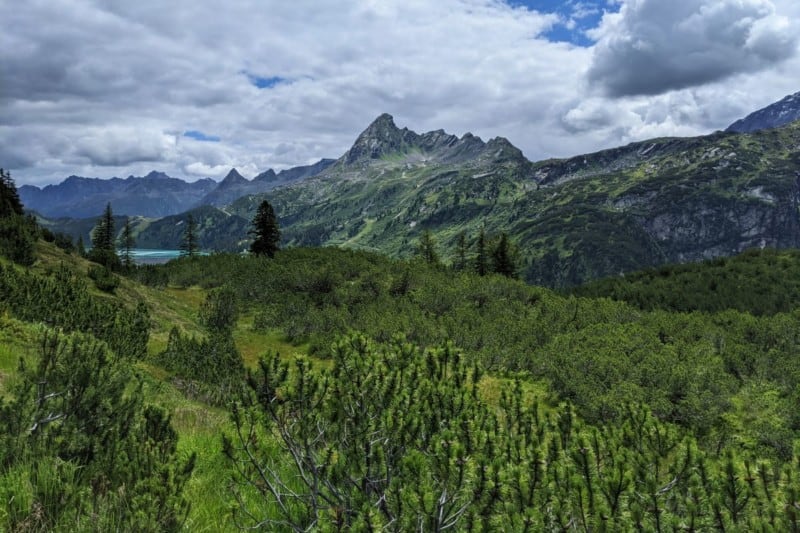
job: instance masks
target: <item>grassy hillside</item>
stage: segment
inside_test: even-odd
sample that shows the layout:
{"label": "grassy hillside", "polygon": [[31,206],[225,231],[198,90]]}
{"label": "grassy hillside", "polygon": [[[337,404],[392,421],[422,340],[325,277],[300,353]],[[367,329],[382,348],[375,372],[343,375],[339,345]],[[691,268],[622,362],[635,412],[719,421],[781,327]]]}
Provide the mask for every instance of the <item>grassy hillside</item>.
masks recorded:
{"label": "grassy hillside", "polygon": [[[800,426],[795,408],[800,374],[797,357],[800,317],[793,294],[786,294],[786,308],[755,317],[759,305],[744,295],[736,310],[684,313],[663,309],[647,310],[605,298],[563,295],[497,276],[480,277],[359,251],[335,249],[290,249],[273,259],[224,255],[183,259],[133,274],[112,295],[96,290],[86,275],[88,263],[47,243],[39,243],[37,263],[28,272],[3,261],[3,303],[0,313],[0,388],[6,407],[25,391],[19,387],[28,374],[16,369],[18,354],[31,365],[42,359],[41,335],[56,328],[93,332],[119,348],[114,365],[136,377],[125,394],[166,411],[176,432],[175,453],[165,462],[174,472],[176,494],[193,504],[179,526],[188,531],[234,530],[241,526],[333,528],[424,524],[431,529],[452,522],[457,530],[543,530],[551,528],[672,529],[694,524],[699,530],[791,529],[796,522],[796,455]],[[0,524],[18,529],[38,516],[55,517],[47,529],[92,529],[77,511],[100,487],[61,477],[50,482],[70,496],[67,508],[56,508],[43,491],[45,478],[29,476],[33,463],[6,457],[0,468],[4,500],[23,504],[0,506]],[[18,297],[22,288],[44,286],[43,279],[71,295],[72,309],[113,309],[119,325],[144,305],[150,318],[146,349],[137,351],[117,338],[134,329],[80,325],[83,311],[63,315],[57,305],[45,316]],[[196,361],[220,365],[233,352],[251,373],[245,382],[221,380],[198,371]],[[748,254],[730,263],[745,263],[763,255],[762,275],[782,276],[793,268],[795,254]],[[195,452],[192,474],[180,484],[180,467]],[[98,513],[120,508],[117,500],[104,495]],[[716,276],[712,263],[695,266],[700,276]],[[136,277],[153,282],[151,288],[132,281]]]}

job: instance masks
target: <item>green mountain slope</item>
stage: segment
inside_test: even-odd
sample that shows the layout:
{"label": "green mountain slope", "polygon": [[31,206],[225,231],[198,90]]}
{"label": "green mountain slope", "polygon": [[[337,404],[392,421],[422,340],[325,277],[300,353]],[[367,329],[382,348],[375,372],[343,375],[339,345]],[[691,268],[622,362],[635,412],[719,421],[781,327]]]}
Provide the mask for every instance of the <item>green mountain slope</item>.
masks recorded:
{"label": "green mountain slope", "polygon": [[[490,237],[506,232],[518,249],[518,270],[525,281],[559,288],[662,264],[687,262],[734,255],[750,248],[800,246],[800,149],[800,123],[750,134],[718,133],[702,137],[655,139],[573,158],[532,163],[503,137],[485,141],[468,133],[459,138],[439,130],[421,134],[397,127],[390,115],[381,115],[357,139],[350,150],[315,176],[262,194],[242,197],[223,210],[207,207],[192,212],[198,224],[201,249],[240,251],[247,250],[249,223],[264,197],[272,203],[281,222],[284,244],[292,246],[332,245],[377,251],[397,257],[413,256],[422,233],[430,230],[446,263],[454,259],[461,234],[473,252],[482,227]],[[139,219],[136,224],[138,247],[178,248],[186,213],[161,219]]]}
{"label": "green mountain slope", "polygon": [[570,289],[571,293],[586,297],[608,297],[632,304],[644,310],[660,309],[677,312],[689,312],[693,311],[716,312],[733,309],[761,316],[790,312],[800,303],[800,250],[754,249],[730,258],[718,258],[697,263],[666,265],[617,277],[598,280]]}
{"label": "green mountain slope", "polygon": [[421,232],[429,229],[439,243],[443,257],[453,257],[458,236],[463,231],[473,243],[482,226],[490,235],[508,232],[520,250],[521,269],[525,280],[552,286],[574,285],[587,280],[671,262],[685,262],[735,254],[751,247],[788,247],[800,245],[800,222],[798,215],[800,164],[800,123],[752,134],[715,134],[703,137],[656,139],[574,158],[531,163],[505,139],[494,139],[486,143],[468,134],[460,139],[440,131],[420,135],[396,127],[388,115],[383,115],[361,134],[351,150],[319,176],[265,195],[241,198],[231,206],[233,212],[249,220],[263,196],[271,200],[283,224],[285,241],[291,245],[334,245],[377,250],[400,257],[412,255]]}
{"label": "green mountain slope", "polygon": [[199,247],[203,250],[214,251],[236,251],[243,248],[250,225],[250,221],[210,206],[203,206],[181,214],[155,220],[137,219],[134,229],[136,236],[136,246],[141,248],[162,249],[179,249],[185,232],[185,224],[190,214],[195,221]]}

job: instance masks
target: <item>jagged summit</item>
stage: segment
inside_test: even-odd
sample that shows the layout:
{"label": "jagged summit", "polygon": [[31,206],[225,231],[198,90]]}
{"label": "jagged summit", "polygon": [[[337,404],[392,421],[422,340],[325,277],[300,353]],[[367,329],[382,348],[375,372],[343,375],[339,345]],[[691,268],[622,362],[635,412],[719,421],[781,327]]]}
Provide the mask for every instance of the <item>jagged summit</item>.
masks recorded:
{"label": "jagged summit", "polygon": [[375,119],[358,137],[353,145],[338,161],[345,167],[355,166],[360,168],[375,160],[390,156],[408,156],[410,160],[421,160],[442,163],[456,164],[478,159],[500,161],[515,160],[521,162],[526,161],[521,151],[512,145],[507,139],[499,137],[486,142],[471,133],[466,133],[460,138],[441,129],[419,134],[406,128],[398,129],[391,115],[384,113]]}
{"label": "jagged summit", "polygon": [[729,132],[746,133],[750,133],[761,130],[778,127],[800,120],[800,92],[787,96],[781,100],[766,107],[752,113],[746,117],[735,122],[725,130]]}
{"label": "jagged summit", "polygon": [[153,170],[153,171],[149,172],[144,178],[149,179],[170,179],[170,176],[163,172]]}
{"label": "jagged summit", "polygon": [[232,168],[226,176],[220,183],[228,186],[240,183],[246,183],[248,180],[241,175],[235,168]]}
{"label": "jagged summit", "polygon": [[394,153],[407,151],[417,143],[418,135],[406,128],[400,129],[395,125],[393,117],[387,113],[383,113],[376,119],[360,134],[351,148],[342,158],[345,166],[372,159],[378,159],[383,156]]}
{"label": "jagged summit", "polygon": [[277,180],[277,175],[274,170],[270,168],[266,171],[259,174],[253,178],[253,182],[272,182]]}

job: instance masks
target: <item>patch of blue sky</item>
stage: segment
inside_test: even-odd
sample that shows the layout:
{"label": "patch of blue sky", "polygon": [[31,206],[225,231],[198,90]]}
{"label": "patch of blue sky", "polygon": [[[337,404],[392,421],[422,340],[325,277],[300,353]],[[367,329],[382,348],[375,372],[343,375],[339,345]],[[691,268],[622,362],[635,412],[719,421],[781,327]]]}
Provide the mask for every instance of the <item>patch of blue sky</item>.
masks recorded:
{"label": "patch of blue sky", "polygon": [[279,76],[265,77],[257,76],[250,73],[245,73],[247,76],[251,84],[260,89],[269,89],[274,87],[277,85],[288,81],[287,79]]}
{"label": "patch of blue sky", "polygon": [[522,7],[542,13],[553,13],[558,15],[560,19],[543,37],[555,42],[568,42],[578,46],[587,47],[592,45],[593,41],[587,36],[586,31],[598,27],[604,11],[614,11],[619,8],[616,1],[598,0],[507,0],[507,3],[513,7]]}
{"label": "patch of blue sky", "polygon": [[220,137],[213,135],[209,135],[197,130],[188,130],[183,133],[183,136],[199,141],[208,142],[220,142]]}

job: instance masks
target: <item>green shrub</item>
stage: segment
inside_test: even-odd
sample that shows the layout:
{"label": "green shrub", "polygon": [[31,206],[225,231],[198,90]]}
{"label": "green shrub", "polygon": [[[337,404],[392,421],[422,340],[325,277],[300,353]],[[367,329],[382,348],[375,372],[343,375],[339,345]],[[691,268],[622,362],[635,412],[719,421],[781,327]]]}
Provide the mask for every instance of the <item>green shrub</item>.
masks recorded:
{"label": "green shrub", "polygon": [[101,265],[91,265],[88,270],[88,277],[93,280],[97,288],[105,292],[113,293],[120,284],[120,280],[116,275],[112,273],[110,269]]}

